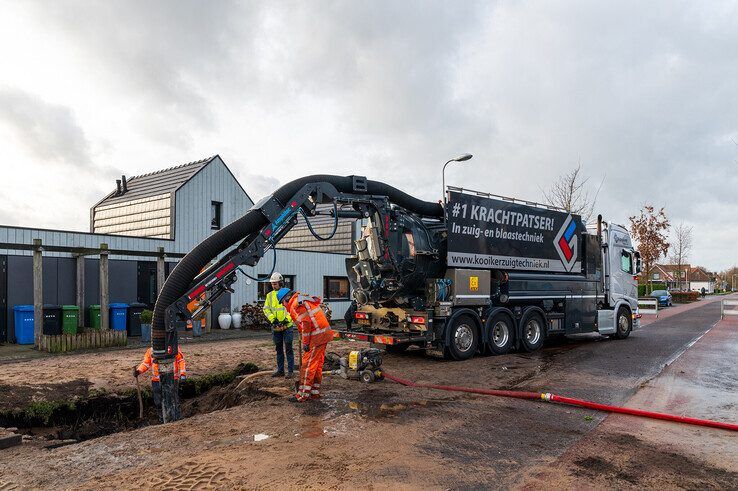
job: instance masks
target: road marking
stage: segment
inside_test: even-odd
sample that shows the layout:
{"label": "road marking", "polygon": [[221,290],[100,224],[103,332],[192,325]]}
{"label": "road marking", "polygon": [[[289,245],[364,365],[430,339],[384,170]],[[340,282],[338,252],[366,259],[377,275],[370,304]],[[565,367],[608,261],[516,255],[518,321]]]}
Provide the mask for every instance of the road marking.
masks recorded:
{"label": "road marking", "polygon": [[670,365],[686,352],[690,348],[695,344],[711,330],[716,326],[719,320],[714,323],[705,331],[699,335],[695,338],[679,351],[676,353],[663,365],[662,370]]}
{"label": "road marking", "polygon": [[673,363],[695,344],[719,323],[721,319],[718,319],[706,330],[697,336],[680,350],[670,357],[660,368],[655,374],[645,377],[636,384],[636,391],[663,373],[663,371]]}

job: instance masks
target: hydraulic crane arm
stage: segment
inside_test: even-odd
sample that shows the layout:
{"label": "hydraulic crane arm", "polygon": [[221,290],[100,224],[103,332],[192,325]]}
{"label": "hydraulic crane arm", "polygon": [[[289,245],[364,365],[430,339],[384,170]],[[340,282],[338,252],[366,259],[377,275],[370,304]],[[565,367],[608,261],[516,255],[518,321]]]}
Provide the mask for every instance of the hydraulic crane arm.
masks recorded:
{"label": "hydraulic crane arm", "polygon": [[[166,309],[166,332],[175,332],[175,321],[197,319],[218,297],[227,292],[233,292],[232,286],[237,280],[237,270],[243,265],[254,267],[270,249],[274,249],[278,243],[298,221],[298,214],[302,213],[308,216],[315,216],[317,205],[322,203],[349,204],[358,208],[371,207],[381,213],[385,212],[386,198],[338,192],[333,185],[323,182],[306,184],[283,205],[272,195],[264,199],[251,208],[259,211],[268,222],[256,232],[251,234],[239,245],[228,253],[224,257],[201,273],[194,279],[187,292]],[[359,218],[368,212],[342,212],[335,206],[335,220],[341,217]],[[201,298],[205,294],[205,299],[197,310],[192,313],[188,308],[188,304]],[[366,178],[355,179],[357,190],[365,189]],[[174,353],[176,347],[168,343]]]}
{"label": "hydraulic crane arm", "polygon": [[[386,240],[390,230],[390,214],[393,206],[398,206],[421,217],[441,218],[442,214],[441,204],[422,201],[384,183],[369,180],[360,176],[315,175],[298,179],[283,186],[256,204],[241,217],[201,242],[179,262],[167,279],[157,299],[152,324],[152,341],[153,355],[160,363],[164,413],[164,421],[178,420],[179,415],[171,372],[171,364],[178,351],[176,321],[188,320],[199,314],[223,293],[231,291],[240,265],[254,266],[270,249],[274,249],[279,241],[297,222],[298,212],[308,218],[315,215],[318,204],[334,203],[334,219],[341,217],[358,219],[376,213],[386,225],[380,245],[383,259],[389,267],[395,258]],[[193,313],[186,306],[206,293],[206,303]],[[339,210],[337,205],[351,205],[350,210]],[[205,267],[222,253],[223,257],[211,266]]]}
{"label": "hydraulic crane arm", "polygon": [[[343,218],[359,219],[377,212],[382,223],[389,223],[392,202],[389,195],[368,195],[368,181],[364,176],[349,176],[351,188],[341,192],[333,182],[319,180],[305,183],[287,199],[279,199],[277,192],[263,199],[249,210],[249,214],[258,213],[261,225],[253,229],[238,246],[229,251],[218,261],[193,278],[183,293],[166,307],[164,312],[165,342],[158,350],[156,345],[153,353],[159,360],[173,356],[177,350],[176,323],[197,318],[222,294],[233,291],[232,286],[237,280],[237,272],[242,265],[253,267],[282,239],[297,222],[300,212],[308,221],[310,216],[315,216],[318,204],[332,203],[334,219]],[[391,248],[387,247],[386,234],[380,244],[386,262],[391,266],[394,258]],[[195,312],[188,310],[188,304],[203,297],[204,293],[206,299]],[[420,211],[430,211],[437,216],[440,206],[436,205]],[[337,205],[348,205],[352,208],[348,210],[339,209]]]}

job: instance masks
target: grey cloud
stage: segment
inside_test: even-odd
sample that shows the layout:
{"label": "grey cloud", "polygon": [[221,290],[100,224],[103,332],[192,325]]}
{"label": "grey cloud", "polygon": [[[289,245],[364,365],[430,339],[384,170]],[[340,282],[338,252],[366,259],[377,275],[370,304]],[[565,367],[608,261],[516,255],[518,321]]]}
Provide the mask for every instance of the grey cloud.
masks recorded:
{"label": "grey cloud", "polygon": [[229,82],[235,78],[241,78],[240,61],[248,58],[249,48],[237,29],[249,27],[251,11],[247,5],[226,1],[211,2],[181,1],[106,3],[87,1],[75,1],[62,4],[38,4],[38,15],[45,19],[90,58],[90,74],[103,80],[112,97],[125,97],[140,107],[135,120],[145,135],[175,147],[192,144],[191,128],[213,130],[217,122],[208,102],[208,95],[234,89]]}
{"label": "grey cloud", "polygon": [[[281,184],[275,177],[245,172],[238,172],[237,178],[244,187],[247,193],[254,202],[258,202],[262,198],[274,192]],[[238,164],[234,162],[234,166],[238,166]]]}
{"label": "grey cloud", "polygon": [[38,4],[38,16],[90,56],[91,74],[112,99],[129,101],[142,139],[163,141],[176,148],[192,148],[204,136],[218,135],[225,123],[218,118],[244,114],[244,135],[263,123],[274,129],[266,142],[222,141],[231,153],[215,148],[231,166],[250,161],[253,153],[269,157],[257,171],[243,167],[241,180],[254,199],[271,191],[279,181],[318,171],[363,174],[389,182],[428,200],[440,198],[440,169],[446,158],[467,150],[476,156],[468,163],[448,167],[448,183],[536,200],[541,199],[539,189],[580,162],[594,183],[606,175],[598,212],[623,223],[646,202],[666,206],[673,220],[694,223],[696,236],[711,238],[718,227],[723,247],[696,242],[695,255],[702,254],[707,267],[720,268],[735,261],[735,224],[738,150],[729,138],[738,138],[735,47],[738,43],[736,3],[615,2],[340,2],[316,2],[159,2]]}
{"label": "grey cloud", "polygon": [[0,120],[9,128],[16,139],[29,153],[46,162],[60,162],[75,167],[89,169],[92,165],[89,144],[82,129],[78,125],[71,109],[65,106],[49,103],[19,89],[0,86]]}

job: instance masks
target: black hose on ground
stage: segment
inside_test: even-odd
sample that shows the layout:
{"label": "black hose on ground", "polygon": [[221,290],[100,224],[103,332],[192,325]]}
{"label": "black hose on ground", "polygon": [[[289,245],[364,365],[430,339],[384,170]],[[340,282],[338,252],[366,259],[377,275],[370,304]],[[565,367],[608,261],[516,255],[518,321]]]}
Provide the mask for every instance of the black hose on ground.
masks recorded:
{"label": "black hose on ground", "polygon": [[[188,291],[191,282],[210,261],[247,236],[258,231],[266,225],[267,221],[259,209],[252,208],[243,216],[201,242],[179,262],[166,280],[158,297],[155,305],[152,323],[152,350],[161,352],[166,349],[165,330],[165,312],[167,308]],[[391,202],[414,213],[425,216],[442,218],[443,212],[440,204],[421,200],[411,196],[385,183],[367,180],[367,190],[365,194],[387,196]],[[307,183],[325,182],[334,186],[339,192],[354,193],[352,176],[314,175],[294,180],[280,187],[273,195],[283,205]]]}

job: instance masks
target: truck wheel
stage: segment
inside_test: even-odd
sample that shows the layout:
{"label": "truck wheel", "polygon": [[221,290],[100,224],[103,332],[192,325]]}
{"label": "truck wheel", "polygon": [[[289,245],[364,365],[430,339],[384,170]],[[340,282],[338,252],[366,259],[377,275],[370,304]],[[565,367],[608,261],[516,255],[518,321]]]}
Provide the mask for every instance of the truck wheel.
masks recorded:
{"label": "truck wheel", "polygon": [[522,344],[525,350],[529,352],[535,351],[541,348],[543,344],[545,336],[545,325],[543,320],[539,314],[534,313],[524,317],[522,324]]}
{"label": "truck wheel", "polygon": [[450,328],[449,339],[449,343],[444,350],[444,355],[449,358],[459,361],[471,358],[477,350],[479,341],[477,326],[472,317],[468,315],[461,315],[454,320]]}
{"label": "truck wheel", "polygon": [[616,332],[611,336],[615,339],[624,339],[628,337],[632,329],[632,317],[629,310],[624,307],[620,307],[616,319]]}
{"label": "truck wheel", "polygon": [[502,355],[508,353],[514,345],[515,337],[515,328],[514,323],[510,317],[503,313],[498,313],[488,323],[489,327],[487,344],[491,352],[496,355]]}

